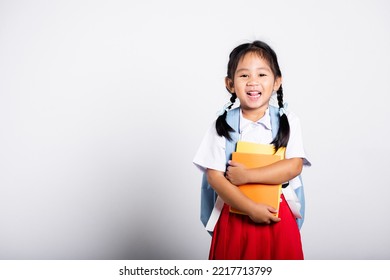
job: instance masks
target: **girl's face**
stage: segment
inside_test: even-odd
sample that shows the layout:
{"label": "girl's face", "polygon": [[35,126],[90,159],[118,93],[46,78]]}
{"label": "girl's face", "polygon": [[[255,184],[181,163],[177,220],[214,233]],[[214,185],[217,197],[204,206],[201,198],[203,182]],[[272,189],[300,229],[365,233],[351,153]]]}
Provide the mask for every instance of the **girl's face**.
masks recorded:
{"label": "girl's face", "polygon": [[237,97],[240,101],[241,108],[243,112],[244,117],[253,121],[256,121],[262,117],[268,107],[268,104],[273,91],[277,91],[281,84],[281,77],[275,78],[271,69],[268,64],[268,62],[255,53],[249,52],[239,61],[233,80],[226,78],[226,86],[232,93],[236,93]]}

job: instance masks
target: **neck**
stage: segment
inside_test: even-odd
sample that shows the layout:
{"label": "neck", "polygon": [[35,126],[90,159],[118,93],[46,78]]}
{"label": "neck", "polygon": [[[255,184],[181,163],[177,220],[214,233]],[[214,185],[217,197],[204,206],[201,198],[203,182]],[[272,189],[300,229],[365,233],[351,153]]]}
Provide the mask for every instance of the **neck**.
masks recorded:
{"label": "neck", "polygon": [[267,108],[259,110],[252,110],[242,109],[242,114],[244,118],[249,120],[255,122],[262,118],[265,114]]}

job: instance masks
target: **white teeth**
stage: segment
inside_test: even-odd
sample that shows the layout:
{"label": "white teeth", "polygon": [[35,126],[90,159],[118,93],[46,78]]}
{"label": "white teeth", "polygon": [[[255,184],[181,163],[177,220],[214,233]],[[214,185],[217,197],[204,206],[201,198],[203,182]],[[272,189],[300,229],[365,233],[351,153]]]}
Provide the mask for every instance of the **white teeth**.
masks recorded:
{"label": "white teeth", "polygon": [[248,92],[247,94],[251,96],[257,96],[262,94],[259,92]]}

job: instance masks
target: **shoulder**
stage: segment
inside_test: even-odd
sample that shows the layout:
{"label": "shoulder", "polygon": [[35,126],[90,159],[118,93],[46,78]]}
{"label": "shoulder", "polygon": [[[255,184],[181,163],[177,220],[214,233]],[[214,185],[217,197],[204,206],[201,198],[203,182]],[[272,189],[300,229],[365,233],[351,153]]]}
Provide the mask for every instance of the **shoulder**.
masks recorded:
{"label": "shoulder", "polygon": [[203,142],[204,141],[208,143],[205,145],[218,146],[224,146],[226,139],[224,136],[219,136],[216,129],[216,120],[214,120],[209,127],[204,136]]}
{"label": "shoulder", "polygon": [[298,139],[299,142],[303,141],[302,140],[302,135],[300,119],[297,114],[296,114],[293,112],[287,112],[287,117],[289,122],[290,130],[290,138],[291,142],[292,142]]}
{"label": "shoulder", "polygon": [[299,116],[293,111],[287,111],[287,116],[289,120],[299,120]]}
{"label": "shoulder", "polygon": [[298,125],[299,127],[300,123],[300,120],[298,115],[293,112],[287,112],[287,116],[290,126]]}
{"label": "shoulder", "polygon": [[207,168],[223,171],[225,170],[226,166],[225,146],[226,138],[217,134],[215,126],[215,120],[206,132],[200,145],[192,162],[197,166],[204,172]]}
{"label": "shoulder", "polygon": [[294,113],[292,112],[287,112],[287,116],[289,121],[290,129],[290,136],[286,151],[286,158],[292,158],[296,157],[305,159],[304,160],[304,165],[306,166],[310,166],[311,164],[309,160],[307,159],[303,143],[301,126],[299,117]]}

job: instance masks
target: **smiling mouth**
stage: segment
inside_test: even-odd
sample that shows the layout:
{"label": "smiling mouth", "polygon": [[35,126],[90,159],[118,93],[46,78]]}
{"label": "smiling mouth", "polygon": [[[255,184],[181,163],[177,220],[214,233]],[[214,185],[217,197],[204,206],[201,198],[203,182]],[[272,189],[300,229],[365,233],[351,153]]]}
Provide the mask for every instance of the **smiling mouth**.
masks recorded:
{"label": "smiling mouth", "polygon": [[257,91],[250,91],[246,93],[248,94],[247,95],[251,96],[252,97],[257,97],[261,96],[261,92]]}

